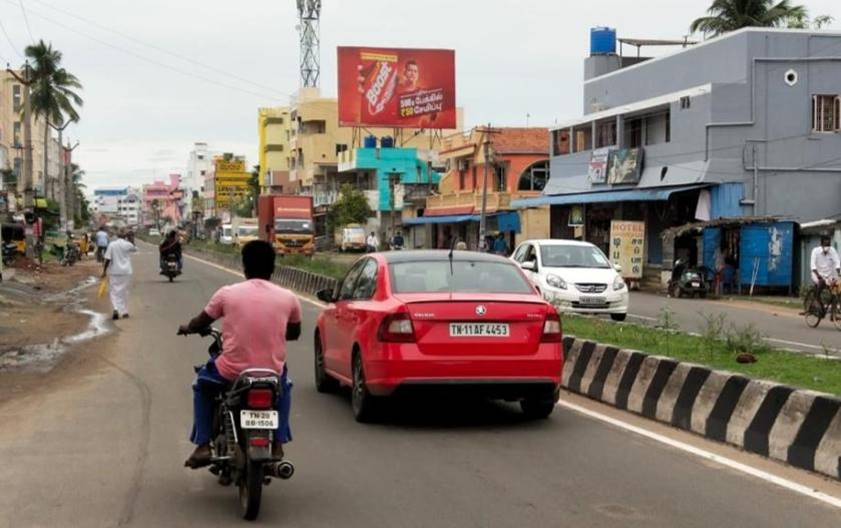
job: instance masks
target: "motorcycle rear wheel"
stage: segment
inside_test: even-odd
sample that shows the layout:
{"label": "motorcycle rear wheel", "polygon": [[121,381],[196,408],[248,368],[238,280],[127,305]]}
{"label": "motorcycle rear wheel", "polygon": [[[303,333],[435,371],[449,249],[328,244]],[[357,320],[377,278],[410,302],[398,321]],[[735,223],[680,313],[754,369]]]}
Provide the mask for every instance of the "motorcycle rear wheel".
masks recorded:
{"label": "motorcycle rear wheel", "polygon": [[251,521],[256,519],[259,514],[264,476],[263,468],[261,463],[248,460],[246,463],[245,473],[241,478],[239,484],[240,512],[243,519]]}

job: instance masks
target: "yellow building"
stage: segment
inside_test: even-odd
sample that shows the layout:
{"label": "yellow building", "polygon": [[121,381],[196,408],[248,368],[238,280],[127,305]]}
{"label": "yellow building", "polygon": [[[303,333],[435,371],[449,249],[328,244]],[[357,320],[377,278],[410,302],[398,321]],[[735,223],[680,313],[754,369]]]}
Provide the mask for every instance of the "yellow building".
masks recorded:
{"label": "yellow building", "polygon": [[246,197],[251,174],[246,170],[246,159],[241,156],[219,156],[214,158],[214,184],[215,210],[219,213],[223,211],[231,212],[233,207]]}
{"label": "yellow building", "polygon": [[278,108],[259,108],[258,113],[259,160],[260,171],[259,176],[261,192],[268,192],[274,187],[282,186],[283,182],[288,178],[290,156],[289,151],[289,142],[291,134],[290,117],[290,108],[286,107]]}

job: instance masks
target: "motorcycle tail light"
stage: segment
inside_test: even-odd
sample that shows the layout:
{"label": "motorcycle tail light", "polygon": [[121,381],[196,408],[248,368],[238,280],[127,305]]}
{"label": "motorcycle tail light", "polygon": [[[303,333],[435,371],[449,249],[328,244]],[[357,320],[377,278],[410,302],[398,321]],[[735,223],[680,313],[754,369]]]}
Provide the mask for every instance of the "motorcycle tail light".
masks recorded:
{"label": "motorcycle tail light", "polygon": [[268,437],[253,437],[249,439],[249,443],[252,447],[265,448],[269,447],[270,442]]}
{"label": "motorcycle tail light", "polygon": [[249,408],[256,409],[271,409],[274,405],[273,396],[275,395],[271,389],[253,389],[248,392],[247,399],[247,404]]}

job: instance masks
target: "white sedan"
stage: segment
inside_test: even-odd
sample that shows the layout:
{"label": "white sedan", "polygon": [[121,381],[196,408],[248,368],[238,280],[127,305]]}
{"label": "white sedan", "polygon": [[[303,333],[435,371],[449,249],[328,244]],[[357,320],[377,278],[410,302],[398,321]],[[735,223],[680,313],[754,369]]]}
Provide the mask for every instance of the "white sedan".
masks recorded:
{"label": "white sedan", "polygon": [[591,243],[567,240],[529,240],[519,245],[511,258],[517,262],[545,298],[563,312],[602,314],[609,314],[613,320],[621,321],[626,318],[629,305],[629,295],[628,288],[619,272],[610,262],[601,250]]}

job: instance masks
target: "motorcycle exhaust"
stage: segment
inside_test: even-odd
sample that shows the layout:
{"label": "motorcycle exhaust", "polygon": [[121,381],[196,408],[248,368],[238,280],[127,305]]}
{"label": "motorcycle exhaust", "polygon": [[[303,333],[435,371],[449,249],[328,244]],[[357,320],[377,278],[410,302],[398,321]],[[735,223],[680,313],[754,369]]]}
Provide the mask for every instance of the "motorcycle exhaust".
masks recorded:
{"label": "motorcycle exhaust", "polygon": [[294,465],[288,461],[283,461],[276,463],[270,463],[265,466],[265,473],[272,477],[287,480],[291,478],[295,471]]}

